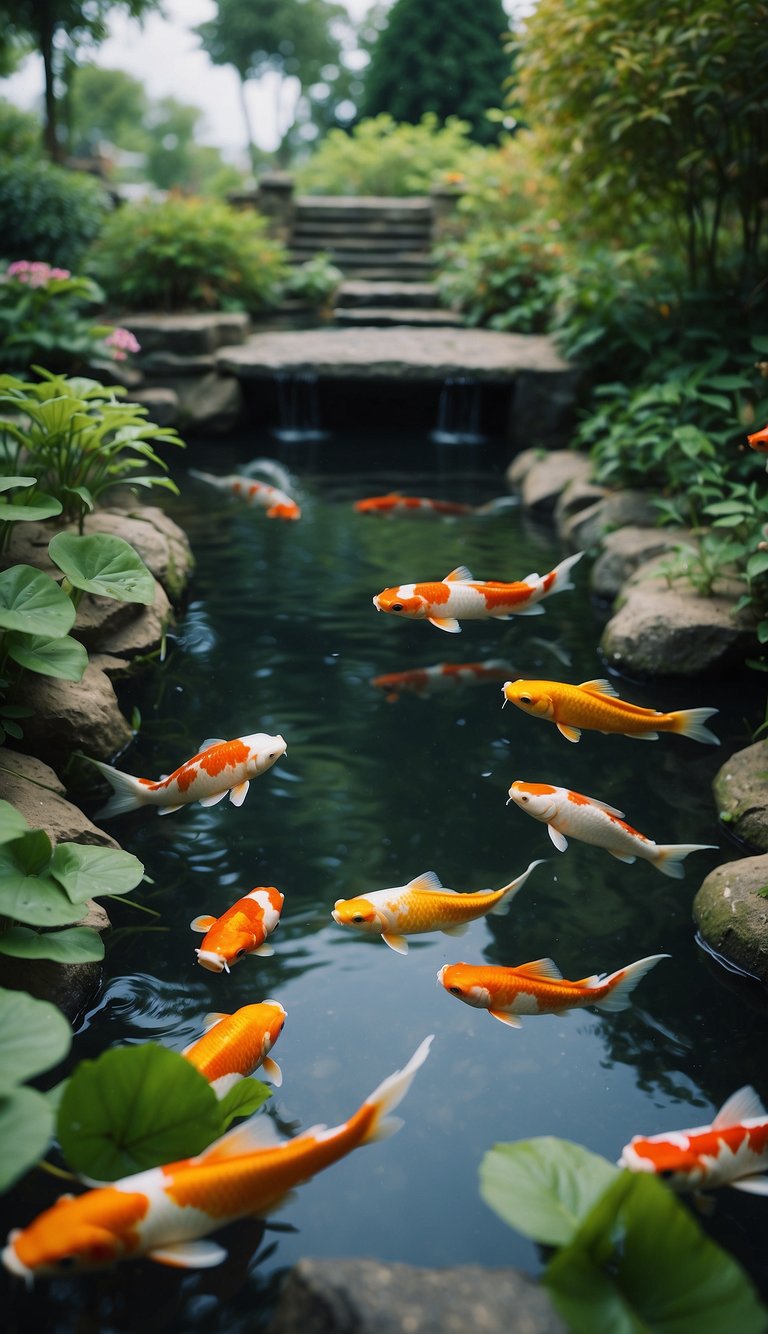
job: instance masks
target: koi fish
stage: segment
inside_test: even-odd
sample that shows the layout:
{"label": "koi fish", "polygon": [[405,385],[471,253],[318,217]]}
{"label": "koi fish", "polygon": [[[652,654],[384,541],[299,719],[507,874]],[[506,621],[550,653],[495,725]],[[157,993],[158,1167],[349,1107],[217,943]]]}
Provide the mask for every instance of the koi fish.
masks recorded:
{"label": "koi fish", "polygon": [[505,680],[509,673],[509,665],[501,660],[490,659],[485,661],[457,664],[444,662],[421,668],[378,676],[372,679],[371,685],[387,692],[386,696],[387,702],[396,702],[404,692],[410,692],[422,697],[461,685],[475,685]]}
{"label": "koi fish", "polygon": [[525,580],[509,583],[475,580],[466,566],[459,566],[439,582],[408,584],[386,589],[372,599],[377,610],[417,620],[425,619],[438,628],[451,633],[460,633],[459,619],[509,619],[514,615],[542,614],[543,609],[538,605],[544,597],[574,587],[569,578],[570,570],[584,553],[580,552],[567,558],[545,576],[531,574]]}
{"label": "koi fish", "polygon": [[284,1026],[286,1013],[282,1005],[273,999],[242,1007],[232,1014],[212,1013],[206,1017],[204,1034],[186,1047],[182,1054],[211,1084],[218,1097],[222,1097],[240,1079],[251,1076],[259,1066],[277,1088],[282,1084],[282,1073],[278,1064],[269,1054]]}
{"label": "koi fish", "polygon": [[487,1009],[493,1017],[512,1027],[521,1027],[519,1015],[560,1014],[574,1008],[593,1006],[601,1011],[616,1012],[629,1008],[631,994],[641,979],[661,960],[670,956],[665,953],[644,958],[609,975],[594,975],[574,982],[565,980],[554,962],[547,958],[513,967],[471,965],[464,963],[445,965],[438,971],[437,979],[449,993],[475,1008]]}
{"label": "koi fish", "polygon": [[518,679],[504,684],[502,693],[506,702],[511,702],[528,714],[554,722],[561,734],[571,742],[579,742],[582,729],[597,730],[605,734],[615,733],[646,740],[657,740],[660,732],[677,733],[697,741],[719,745],[719,740],[705,725],[706,720],[719,711],[713,708],[696,708],[665,713],[632,704],[620,698],[611,683],[603,679],[590,680],[577,686],[555,681]]}
{"label": "koi fish", "polygon": [[273,886],[256,888],[238,900],[218,918],[211,915],[196,916],[190,924],[192,930],[205,933],[201,948],[196,949],[197,962],[211,972],[228,971],[246,955],[255,954],[265,957],[273,955],[273,947],[265,943],[267,938],[277,927],[285,897]]}
{"label": "koi fish", "polygon": [[617,860],[633,864],[638,857],[653,863],[664,875],[678,879],[684,877],[683,860],[692,851],[711,849],[717,845],[695,845],[691,844],[659,845],[631,827],[623,818],[624,813],[605,803],[566,788],[515,780],[509,788],[509,799],[535,819],[547,823],[550,840],[559,851],[564,852],[568,846],[566,835],[605,849]]}
{"label": "koi fish", "polygon": [[694,1191],[726,1186],[764,1196],[768,1194],[768,1112],[752,1086],[743,1086],[725,1102],[710,1125],[674,1132],[665,1132],[651,1137],[635,1136],[623,1149],[618,1165],[632,1171],[655,1173],[677,1191]]}
{"label": "koi fish", "polygon": [[189,469],[190,475],[204,481],[220,490],[225,490],[234,496],[245,500],[247,504],[265,509],[267,517],[285,520],[297,520],[301,518],[301,511],[298,503],[282,490],[277,487],[248,476],[233,475],[217,476],[205,472]]}
{"label": "koi fish", "polygon": [[390,948],[403,955],[408,952],[407,935],[439,931],[452,936],[463,935],[472,921],[488,914],[501,915],[507,912],[512,898],[525,883],[532,870],[542,862],[537,859],[519,877],[497,891],[477,891],[473,893],[463,893],[443,887],[435,872],[429,870],[401,887],[380,890],[346,900],[338,899],[331,914],[339,925],[351,927],[367,935],[379,935]]}
{"label": "koi fish", "polygon": [[226,1251],[207,1235],[238,1218],[269,1215],[283,1205],[296,1187],[359,1147],[390,1136],[403,1122],[387,1115],[400,1103],[427,1056],[433,1037],[423,1040],[405,1067],[386,1078],[347,1121],[331,1129],[318,1125],[288,1141],[280,1137],[271,1119],[260,1113],[233,1129],[195,1157],[133,1174],[77,1197],[64,1196],[23,1229],[11,1231],[1,1258],[6,1268],[31,1284],[34,1277],[103,1268],[124,1259],[144,1257],[180,1269],[213,1267],[226,1259]]}
{"label": "koi fish", "polygon": [[487,515],[515,506],[519,503],[516,497],[508,496],[495,499],[478,506],[415,496],[406,496],[396,491],[383,495],[364,498],[354,502],[354,509],[360,513],[383,517],[390,517],[405,514],[422,517],[437,515],[459,516],[474,515]]}
{"label": "koi fish", "polygon": [[759,431],[747,436],[747,442],[752,449],[758,452],[768,452],[768,424]]}
{"label": "koi fish", "polygon": [[229,741],[218,738],[210,738],[202,742],[199,752],[170,774],[157,781],[132,776],[95,759],[90,760],[106,777],[113,789],[113,794],[98,816],[118,816],[148,804],[157,807],[160,815],[171,813],[197,801],[203,807],[214,806],[228,795],[232,804],[239,807],[246,798],[250,781],[265,772],[286,753],[287,746],[283,736],[255,733]]}

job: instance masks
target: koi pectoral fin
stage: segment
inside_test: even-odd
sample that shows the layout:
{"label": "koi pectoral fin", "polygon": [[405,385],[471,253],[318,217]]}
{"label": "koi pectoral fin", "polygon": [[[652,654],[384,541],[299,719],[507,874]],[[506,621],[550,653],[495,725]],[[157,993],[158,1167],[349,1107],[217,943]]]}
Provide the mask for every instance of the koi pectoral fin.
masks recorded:
{"label": "koi pectoral fin", "polygon": [[564,738],[571,742],[576,743],[580,740],[581,734],[581,729],[561,722],[556,724],[558,730]]}
{"label": "koi pectoral fin", "polygon": [[158,814],[162,816],[175,812],[183,808],[183,804],[177,804],[179,805],[161,806],[157,806]]}
{"label": "koi pectoral fin", "polygon": [[547,825],[550,839],[556,849],[562,852],[566,851],[568,847],[568,840],[560,831],[556,829],[550,824]]}
{"label": "koi pectoral fin", "polygon": [[217,919],[213,916],[209,915],[199,915],[190,922],[190,928],[197,932],[203,933],[207,932]]}
{"label": "koi pectoral fin", "polygon": [[275,1060],[269,1056],[265,1056],[262,1062],[262,1069],[264,1073],[276,1087],[281,1087],[283,1078],[281,1068]]}
{"label": "koi pectoral fin", "polygon": [[248,792],[250,784],[248,779],[243,782],[235,786],[230,790],[229,795],[230,803],[239,808],[243,803]]}
{"label": "koi pectoral fin", "polygon": [[153,1249],[147,1253],[148,1257],[156,1262],[170,1267],[190,1269],[215,1267],[223,1262],[227,1257],[227,1251],[216,1243],[205,1239],[182,1242]]}
{"label": "koi pectoral fin", "polygon": [[443,934],[454,937],[459,937],[465,935],[469,928],[469,923],[460,923],[441,928]]}
{"label": "koi pectoral fin", "polygon": [[491,1009],[489,1013],[492,1017],[509,1026],[516,1028],[522,1027],[520,1019],[515,1015],[503,1011]]}
{"label": "koi pectoral fin", "polygon": [[256,955],[262,957],[270,957],[274,955],[275,951],[273,946],[265,943],[250,952],[251,955]]}
{"label": "koi pectoral fin", "polygon": [[728,1183],[732,1188],[756,1195],[768,1196],[768,1175],[758,1175],[748,1176]]}
{"label": "koi pectoral fin", "polygon": [[227,790],[225,789],[224,791],[208,796],[200,798],[198,804],[205,808],[214,806],[223,800],[227,795]]}
{"label": "koi pectoral fin", "polygon": [[457,619],[448,617],[427,617],[429,623],[442,630],[449,633],[457,633],[461,632],[461,627]]}
{"label": "koi pectoral fin", "polygon": [[401,954],[408,954],[408,943],[404,936],[389,932],[382,932],[382,940],[393,950]]}

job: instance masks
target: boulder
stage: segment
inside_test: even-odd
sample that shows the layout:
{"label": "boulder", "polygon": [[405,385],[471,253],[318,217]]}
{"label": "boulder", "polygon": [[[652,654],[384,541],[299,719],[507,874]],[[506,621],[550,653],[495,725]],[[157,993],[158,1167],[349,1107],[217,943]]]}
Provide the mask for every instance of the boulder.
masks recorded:
{"label": "boulder", "polygon": [[148,655],[161,647],[172,615],[169,600],[161,584],[155,581],[155,599],[151,606],[135,603],[118,602],[113,599],[85,595],[81,601],[72,634],[86,646],[90,655],[102,652],[128,660]]}
{"label": "boulder", "polygon": [[591,471],[590,461],[584,456],[569,450],[556,450],[537,460],[526,472],[520,487],[522,503],[525,508],[549,512],[553,510],[560,495],[571,483],[587,481]]}
{"label": "boulder", "polygon": [[611,493],[593,504],[571,515],[561,523],[561,537],[576,549],[585,549],[597,545],[608,531],[628,526],[652,528],[658,525],[660,513],[654,505],[652,493],[638,490],[624,490]]}
{"label": "boulder", "polygon": [[513,457],[507,468],[505,475],[505,481],[510,488],[518,490],[527,474],[535,464],[546,459],[548,452],[542,448],[531,448],[523,449]]}
{"label": "boulder", "polygon": [[768,852],[768,740],[762,740],[731,756],[720,769],[713,780],[713,790],[720,818],[735,837],[762,852]]}
{"label": "boulder", "polygon": [[130,727],[120,710],[112,683],[101,668],[98,656],[91,659],[80,682],[71,682],[29,674],[24,687],[24,703],[33,710],[32,716],[23,720],[25,747],[32,752],[56,759],[65,757],[75,750],[81,750],[95,758],[109,760],[128,745],[132,736]]}
{"label": "boulder", "polygon": [[99,510],[86,518],[85,532],[105,532],[120,536],[134,547],[155,578],[160,582],[174,606],[180,603],[194,567],[194,560],[188,538],[179,526],[159,507],[129,503],[124,507]]}
{"label": "boulder", "polygon": [[131,395],[132,401],[140,404],[147,409],[149,420],[162,427],[175,427],[178,421],[179,413],[179,405],[178,396],[172,388],[158,385],[153,387],[142,387]]}
{"label": "boulder", "polygon": [[763,854],[731,862],[716,868],[705,879],[694,900],[693,917],[704,943],[727,961],[763,982],[768,982],[768,855]]}
{"label": "boulder", "polygon": [[623,585],[638,568],[656,556],[672,549],[678,542],[691,539],[688,531],[674,528],[652,528],[628,526],[605,534],[601,542],[602,549],[593,566],[591,573],[591,587],[596,596],[611,601],[615,599]]}
{"label": "boulder", "polygon": [[125,324],[137,338],[141,346],[138,362],[142,366],[144,358],[150,354],[170,352],[177,356],[194,357],[211,353],[219,348],[242,342],[249,332],[250,322],[248,315],[243,313],[214,311],[164,314],[154,312],[132,313],[124,317]]}
{"label": "boulder", "polygon": [[211,372],[202,376],[188,379],[176,378],[168,381],[179,399],[179,426],[183,431],[222,434],[232,430],[239,422],[242,416],[244,397],[239,381],[230,375]]}
{"label": "boulder", "polygon": [[583,479],[578,477],[568,483],[557,499],[554,511],[555,523],[561,536],[565,522],[571,516],[591,506],[609,494],[606,488],[590,480],[587,473]]}
{"label": "boulder", "polygon": [[526,1275],[512,1268],[487,1268],[472,1265],[438,1269],[418,1268],[403,1264],[357,1259],[302,1259],[288,1272],[267,1334],[376,1334],[510,1334],[565,1334],[565,1328],[545,1290]]}
{"label": "boulder", "polygon": [[54,770],[34,756],[10,750],[6,747],[3,751],[3,763],[0,769],[0,799],[10,802],[22,815],[31,827],[44,829],[53,842],[74,842],[115,848],[119,846],[111,836],[95,825],[75,806],[66,799],[66,790]]}

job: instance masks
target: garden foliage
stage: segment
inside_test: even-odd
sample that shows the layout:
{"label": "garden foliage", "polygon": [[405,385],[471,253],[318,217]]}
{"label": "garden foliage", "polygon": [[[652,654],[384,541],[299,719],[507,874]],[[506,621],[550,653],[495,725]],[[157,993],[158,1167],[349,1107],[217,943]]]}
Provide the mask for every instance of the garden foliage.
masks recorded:
{"label": "garden foliage", "polygon": [[444,183],[446,175],[461,174],[470,162],[482,161],[486,154],[469,139],[470,126],[464,121],[451,116],[442,127],[434,113],[427,113],[415,124],[398,124],[390,114],[382,113],[373,118],[358,122],[349,133],[332,129],[306,164],[299,166],[295,174],[297,188],[301,193],[356,196],[361,195],[403,196],[426,194],[433,185]]}
{"label": "garden foliage", "polygon": [[37,260],[47,260],[54,256],[57,265],[73,270],[79,266],[88,247],[98,235],[112,207],[109,198],[103,188],[93,177],[28,157],[13,158],[2,156],[0,162],[0,248],[3,258],[10,261],[31,257]]}
{"label": "garden foliage", "polygon": [[4,369],[16,368],[25,373],[34,361],[44,361],[49,369],[76,370],[86,365],[125,359],[127,351],[139,351],[139,344],[128,330],[95,321],[84,312],[87,307],[103,304],[104,294],[91,279],[72,275],[69,270],[55,267],[43,261],[18,260],[9,264],[0,278],[0,356]]}

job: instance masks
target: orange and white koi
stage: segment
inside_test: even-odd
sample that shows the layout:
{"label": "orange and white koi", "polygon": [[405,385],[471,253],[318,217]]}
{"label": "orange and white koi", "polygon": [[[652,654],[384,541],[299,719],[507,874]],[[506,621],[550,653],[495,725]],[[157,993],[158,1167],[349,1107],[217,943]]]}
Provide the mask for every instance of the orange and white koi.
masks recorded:
{"label": "orange and white koi", "polygon": [[421,668],[381,675],[373,678],[371,683],[374,687],[386,691],[387,702],[396,702],[402,693],[409,692],[423,697],[462,685],[477,685],[506,680],[509,674],[509,665],[502,660],[491,659],[479,662],[457,663],[444,662]]}
{"label": "orange and white koi", "polygon": [[210,738],[202,742],[199,752],[173,772],[156,781],[133,776],[95,759],[90,760],[106,777],[113,789],[113,795],[99,813],[100,817],[121,815],[147,805],[156,806],[160,815],[171,813],[195,802],[204,807],[214,806],[228,795],[233,806],[241,806],[248,792],[250,781],[265,772],[286,753],[287,746],[283,736],[257,733],[227,741],[220,738]]}
{"label": "orange and white koi", "polygon": [[622,1151],[618,1165],[632,1171],[654,1173],[677,1191],[699,1191],[728,1186],[750,1193],[767,1196],[768,1190],[768,1112],[753,1087],[745,1086],[737,1091],[724,1103],[711,1124],[686,1130],[667,1132],[648,1137],[634,1136]]}
{"label": "orange and white koi", "polygon": [[364,934],[380,936],[391,949],[404,955],[409,951],[405,936],[439,931],[452,936],[462,936],[472,921],[488,914],[501,915],[507,912],[512,898],[523,886],[534,868],[542,863],[538,860],[531,863],[521,875],[497,891],[477,891],[473,893],[463,893],[443,887],[435,872],[429,870],[403,886],[380,890],[346,900],[338,899],[331,914],[339,925],[348,926]]}
{"label": "orange and white koi", "polygon": [[347,1121],[331,1129],[318,1125],[288,1141],[280,1137],[271,1118],[259,1113],[222,1137],[198,1156],[136,1173],[76,1197],[64,1196],[23,1229],[11,1231],[1,1258],[7,1270],[31,1283],[35,1277],[103,1268],[124,1259],[146,1257],[172,1267],[185,1269],[213,1267],[226,1259],[226,1250],[207,1237],[215,1230],[239,1218],[268,1215],[283,1205],[294,1189],[357,1148],[390,1136],[403,1122],[387,1115],[401,1102],[428,1053],[432,1036],[422,1042],[404,1068],[387,1077]]}
{"label": "orange and white koi", "polygon": [[267,517],[285,520],[297,520],[301,518],[301,510],[297,502],[285,492],[277,487],[248,476],[235,474],[219,476],[191,469],[189,474],[221,490],[226,490],[234,497],[245,500],[248,505],[265,509]]}
{"label": "orange and white koi", "polygon": [[476,1008],[487,1009],[491,1016],[512,1027],[520,1027],[520,1015],[559,1014],[574,1008],[593,1006],[602,1011],[615,1012],[629,1009],[631,993],[647,972],[668,955],[660,954],[646,957],[608,975],[594,975],[574,982],[565,980],[554,962],[547,958],[512,967],[459,964],[443,965],[436,976],[448,993]]}
{"label": "orange and white koi", "polygon": [[214,1012],[206,1016],[204,1034],[185,1048],[182,1054],[209,1082],[218,1096],[222,1097],[236,1082],[253,1074],[259,1066],[276,1087],[282,1085],[282,1073],[278,1064],[269,1054],[284,1026],[286,1013],[282,1005],[276,1000],[267,1000],[260,1003],[243,1006],[232,1014]]}
{"label": "orange and white koi", "polygon": [[684,873],[682,861],[691,852],[710,849],[716,846],[687,844],[659,845],[634,829],[623,819],[623,812],[603,802],[563,787],[515,780],[509,788],[509,800],[535,819],[546,823],[551,841],[559,851],[564,852],[568,846],[567,835],[587,843],[603,848],[619,861],[632,864],[639,858],[651,862],[660,871],[671,878],[681,879]]}
{"label": "orange and white koi", "polygon": [[706,720],[718,712],[716,708],[695,708],[665,713],[632,704],[620,698],[611,683],[603,679],[591,680],[576,686],[556,681],[519,679],[506,682],[502,691],[505,703],[510,702],[529,714],[555,723],[560,733],[571,742],[579,742],[582,729],[596,730],[606,734],[621,734],[639,739],[656,740],[660,732],[671,732],[702,742],[719,745],[719,739],[705,726]]}
{"label": "orange and white koi", "polygon": [[760,430],[754,433],[747,435],[747,440],[749,447],[758,452],[768,452],[768,424]]}
{"label": "orange and white koi", "polygon": [[573,588],[569,577],[571,569],[584,553],[580,552],[566,558],[545,576],[530,574],[525,580],[509,583],[476,580],[465,566],[458,566],[441,581],[402,585],[384,590],[372,599],[377,610],[417,620],[427,620],[439,629],[452,633],[460,632],[459,620],[468,619],[509,619],[515,615],[541,614],[543,610],[538,604],[548,595]]}
{"label": "orange and white koi", "polygon": [[409,515],[417,517],[428,517],[437,515],[458,516],[474,515],[478,516],[489,515],[514,506],[519,503],[516,497],[500,497],[478,506],[417,496],[408,496],[398,492],[391,492],[387,494],[363,498],[354,502],[354,509],[360,513],[382,517],[391,517],[401,515]]}
{"label": "orange and white koi", "polygon": [[211,971],[228,971],[250,953],[266,958],[274,953],[274,948],[266,943],[267,937],[277,928],[284,901],[283,894],[271,885],[256,888],[238,900],[218,918],[211,915],[199,915],[190,924],[192,930],[205,933],[201,947],[196,950],[198,964]]}

